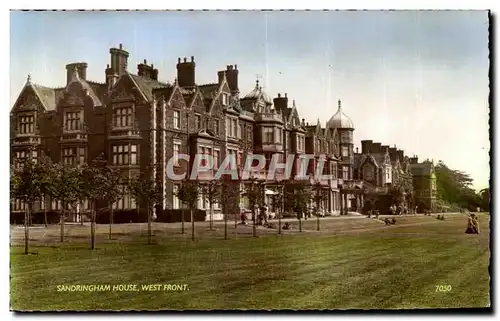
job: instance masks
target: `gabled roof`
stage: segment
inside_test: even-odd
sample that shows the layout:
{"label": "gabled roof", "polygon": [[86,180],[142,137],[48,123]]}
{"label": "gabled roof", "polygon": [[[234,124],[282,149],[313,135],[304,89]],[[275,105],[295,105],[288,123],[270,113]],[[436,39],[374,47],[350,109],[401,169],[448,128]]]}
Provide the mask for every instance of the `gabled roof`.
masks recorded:
{"label": "gabled roof", "polygon": [[171,87],[172,85],[154,80],[147,77],[143,77],[129,73],[128,74],[135,83],[136,84],[138,88],[145,97],[147,101],[151,101],[153,98],[153,90],[155,89]]}
{"label": "gabled roof", "polygon": [[[55,90],[52,88],[42,86],[34,84],[31,84],[31,86],[37,95],[45,109],[48,110],[55,110],[56,104],[57,103]],[[62,91],[61,88],[60,91]]]}

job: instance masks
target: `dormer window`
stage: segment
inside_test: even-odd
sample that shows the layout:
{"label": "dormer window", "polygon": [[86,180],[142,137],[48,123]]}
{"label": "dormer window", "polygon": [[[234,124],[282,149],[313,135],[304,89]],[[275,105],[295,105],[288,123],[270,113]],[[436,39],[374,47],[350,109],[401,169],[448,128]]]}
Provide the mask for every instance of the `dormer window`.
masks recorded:
{"label": "dormer window", "polygon": [[227,106],[229,103],[229,94],[225,93],[222,93],[222,104],[223,106]]}
{"label": "dormer window", "polygon": [[67,111],[69,112],[65,112],[64,117],[65,130],[67,131],[71,131],[80,130],[81,128],[81,113],[80,111],[74,112],[76,111]]}
{"label": "dormer window", "polygon": [[34,133],[34,116],[32,115],[22,115],[20,116],[19,117],[19,126],[18,126],[20,135],[21,134],[30,134]]}
{"label": "dormer window", "polygon": [[113,111],[113,121],[114,127],[132,127],[133,124],[132,119],[132,107],[121,107],[119,108],[115,108]]}

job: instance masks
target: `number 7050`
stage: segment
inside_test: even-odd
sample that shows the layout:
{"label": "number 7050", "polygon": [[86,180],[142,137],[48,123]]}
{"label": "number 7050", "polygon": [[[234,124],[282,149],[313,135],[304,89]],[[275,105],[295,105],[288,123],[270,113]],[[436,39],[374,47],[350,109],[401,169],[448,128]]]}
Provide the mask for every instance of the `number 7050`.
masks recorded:
{"label": "number 7050", "polygon": [[452,290],[452,286],[450,285],[436,285],[436,292],[448,292]]}

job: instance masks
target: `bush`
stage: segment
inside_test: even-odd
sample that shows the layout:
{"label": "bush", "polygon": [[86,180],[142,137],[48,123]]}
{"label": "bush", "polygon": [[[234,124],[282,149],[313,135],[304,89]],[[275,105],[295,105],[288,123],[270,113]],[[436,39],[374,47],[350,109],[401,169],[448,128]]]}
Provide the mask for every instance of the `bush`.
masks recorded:
{"label": "bush", "polygon": [[[163,210],[159,209],[161,210],[157,210],[157,217],[156,222],[172,223],[173,222],[182,222],[182,214],[184,211],[184,222],[191,222],[191,214],[189,209],[167,209]],[[207,211],[198,209],[194,209],[194,218],[195,222],[198,221],[205,221],[207,216]]]}
{"label": "bush", "polygon": [[[139,209],[139,213],[137,209],[132,209],[130,210],[113,210],[113,224],[133,223],[142,223],[147,222],[147,209]],[[96,223],[101,224],[109,224],[109,210],[104,211],[98,211],[96,214]]]}
{"label": "bush", "polygon": [[[19,225],[24,225],[24,212],[10,212],[10,224]],[[60,221],[60,213],[56,211],[47,211],[46,216],[47,214],[47,220],[48,224],[58,224]],[[44,211],[41,212],[33,212],[31,215],[31,224],[45,224],[44,215]]]}
{"label": "bush", "polygon": [[293,218],[297,216],[292,212],[283,212],[282,214],[282,218]]}

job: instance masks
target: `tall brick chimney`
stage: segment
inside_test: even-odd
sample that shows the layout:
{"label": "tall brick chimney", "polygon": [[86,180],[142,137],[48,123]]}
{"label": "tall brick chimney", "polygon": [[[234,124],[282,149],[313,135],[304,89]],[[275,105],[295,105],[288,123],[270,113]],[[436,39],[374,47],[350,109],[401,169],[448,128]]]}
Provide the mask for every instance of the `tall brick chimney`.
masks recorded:
{"label": "tall brick chimney", "polygon": [[402,150],[397,150],[397,154],[400,162],[403,162],[404,160],[404,151]]}
{"label": "tall brick chimney", "polygon": [[381,143],[377,142],[373,142],[375,143],[372,143],[371,149],[371,153],[376,154],[382,153],[381,152]]}
{"label": "tall brick chimney", "polygon": [[395,147],[390,147],[389,149],[389,153],[391,161],[395,161],[398,155],[397,154],[397,148]]}
{"label": "tall brick chimney", "polygon": [[366,154],[371,153],[371,151],[373,140],[362,140],[361,142],[362,148],[361,154]]}
{"label": "tall brick chimney", "polygon": [[76,62],[78,63],[74,63],[68,64],[66,65],[67,75],[67,80],[66,84],[67,84],[71,81],[75,68],[77,69],[78,75],[80,79],[86,80],[86,72],[88,64],[85,62]]}
{"label": "tall brick chimney", "polygon": [[410,163],[413,164],[418,164],[418,157],[419,156],[415,155],[414,156],[410,158]]}
{"label": "tall brick chimney", "polygon": [[138,75],[147,78],[151,78],[152,70],[152,68],[147,64],[147,60],[145,58],[143,62],[143,63],[138,64],[137,67],[138,71]]}
{"label": "tall brick chimney", "polygon": [[279,92],[277,98],[272,99],[274,103],[274,107],[278,112],[282,112],[288,108],[288,100],[286,92],[283,97]]}
{"label": "tall brick chimney", "polygon": [[124,50],[122,44],[119,44],[119,48],[112,48],[110,49],[110,53],[111,61],[110,68],[113,73],[118,75],[120,76],[126,73],[127,71],[128,60],[129,54],[128,52]]}
{"label": "tall brick chimney", "polygon": [[181,87],[191,87],[195,86],[195,67],[194,56],[191,56],[191,61],[187,62],[187,58],[184,57],[183,62],[181,62],[181,58],[178,58],[177,69],[177,78],[178,82]]}
{"label": "tall brick chimney", "polygon": [[389,153],[389,146],[387,145],[382,145],[381,148],[381,153],[385,154]]}

